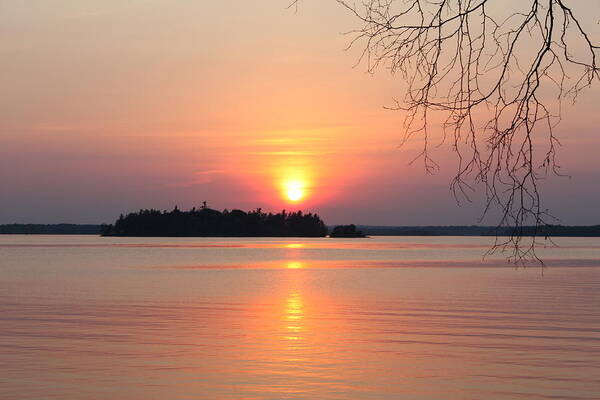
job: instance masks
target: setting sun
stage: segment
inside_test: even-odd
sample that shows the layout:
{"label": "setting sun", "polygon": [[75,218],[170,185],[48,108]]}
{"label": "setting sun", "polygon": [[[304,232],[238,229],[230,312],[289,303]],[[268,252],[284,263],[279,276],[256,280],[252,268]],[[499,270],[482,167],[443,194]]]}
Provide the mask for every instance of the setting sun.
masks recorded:
{"label": "setting sun", "polygon": [[305,197],[305,193],[304,184],[299,181],[286,181],[284,187],[285,194],[289,201],[295,202],[299,201]]}

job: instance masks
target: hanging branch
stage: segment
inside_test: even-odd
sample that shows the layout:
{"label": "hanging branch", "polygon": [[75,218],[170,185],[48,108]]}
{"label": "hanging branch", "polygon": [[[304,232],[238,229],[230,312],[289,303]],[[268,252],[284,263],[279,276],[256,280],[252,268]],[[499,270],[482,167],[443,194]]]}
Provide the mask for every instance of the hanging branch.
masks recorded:
{"label": "hanging branch", "polygon": [[[535,252],[537,237],[543,236],[544,226],[554,219],[542,206],[538,181],[550,173],[560,175],[556,148],[561,146],[553,130],[560,120],[561,102],[567,98],[574,101],[580,92],[600,78],[597,58],[600,47],[596,46],[566,0],[528,0],[519,6],[523,10],[507,11],[501,0],[367,0],[358,5],[342,0],[335,0],[362,22],[362,27],[348,33],[351,37],[349,48],[358,46],[361,50],[357,64],[364,63],[371,74],[384,67],[407,82],[407,89],[402,101],[396,100],[393,108],[405,113],[403,144],[416,135],[421,136],[423,147],[417,159],[422,161],[427,172],[432,173],[440,169],[430,154],[433,121],[442,120],[443,143],[449,141],[458,159],[458,168],[450,187],[458,202],[469,197],[474,188],[481,185],[485,188],[486,201],[482,219],[492,210],[501,210],[498,227],[512,227],[513,234],[506,239],[497,239],[492,251],[511,250],[513,260],[538,259]],[[524,229],[528,224],[535,227],[533,241],[524,241]]]}

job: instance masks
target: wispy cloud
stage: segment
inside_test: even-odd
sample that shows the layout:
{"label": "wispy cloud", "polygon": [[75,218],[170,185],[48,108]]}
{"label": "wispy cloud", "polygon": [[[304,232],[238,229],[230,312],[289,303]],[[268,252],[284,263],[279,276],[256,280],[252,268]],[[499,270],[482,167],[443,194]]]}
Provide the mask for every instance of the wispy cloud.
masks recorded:
{"label": "wispy cloud", "polygon": [[182,188],[205,184],[210,183],[214,181],[214,175],[224,174],[227,171],[218,169],[211,170],[204,170],[195,172],[196,178],[186,181],[169,183],[165,186],[170,187],[175,187]]}
{"label": "wispy cloud", "polygon": [[246,152],[246,154],[266,156],[317,156],[329,154],[333,152],[328,152],[306,151],[254,151]]}

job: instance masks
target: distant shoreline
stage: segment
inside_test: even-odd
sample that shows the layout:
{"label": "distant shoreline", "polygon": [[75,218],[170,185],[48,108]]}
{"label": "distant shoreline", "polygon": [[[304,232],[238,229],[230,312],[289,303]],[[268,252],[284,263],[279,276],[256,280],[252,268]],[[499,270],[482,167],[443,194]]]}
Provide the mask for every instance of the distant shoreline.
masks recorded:
{"label": "distant shoreline", "polygon": [[100,235],[100,230],[102,225],[92,224],[70,224],[66,223],[54,224],[4,224],[0,225],[0,234],[13,234],[36,235]]}
{"label": "distant shoreline", "polygon": [[[512,228],[500,228],[489,226],[392,226],[358,225],[356,227],[368,236],[494,236],[509,236],[512,232]],[[1,224],[0,229],[0,234],[47,235],[100,235],[102,225],[90,224]],[[582,226],[573,226],[553,225],[546,227],[544,231],[538,232],[538,236],[565,237],[600,237],[600,225]],[[529,237],[534,232],[533,227],[525,227],[522,234]],[[251,237],[289,237],[287,236],[247,236]],[[174,238],[183,236],[170,236]]]}
{"label": "distant shoreline", "polygon": [[538,230],[532,226],[526,226],[518,231],[511,227],[479,226],[383,226],[357,225],[357,228],[370,236],[481,236],[485,237],[494,236],[510,236],[515,234],[521,236],[526,236],[573,237],[600,237],[600,225],[578,226],[550,225],[538,228]]}

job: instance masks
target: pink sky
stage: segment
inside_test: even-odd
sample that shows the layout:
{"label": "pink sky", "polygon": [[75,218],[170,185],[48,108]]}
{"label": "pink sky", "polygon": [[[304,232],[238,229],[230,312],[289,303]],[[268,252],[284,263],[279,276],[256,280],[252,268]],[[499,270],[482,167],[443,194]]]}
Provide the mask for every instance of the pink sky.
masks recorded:
{"label": "pink sky", "polygon": [[[306,209],[320,213],[328,223],[386,224],[390,225],[475,224],[482,208],[481,202],[457,208],[448,186],[455,162],[446,145],[433,153],[443,168],[437,176],[427,176],[419,163],[407,165],[420,148],[417,139],[398,149],[402,134],[402,114],[382,108],[403,91],[404,83],[382,71],[374,76],[365,73],[365,67],[352,68],[357,58],[357,51],[343,51],[349,39],[339,33],[355,28],[357,22],[334,2],[306,1],[296,13],[285,9],[286,0],[211,2],[144,0],[124,2],[120,0],[29,2],[10,0],[0,4],[0,85],[2,92],[0,99],[0,223],[111,222],[119,213],[144,208],[189,208],[206,200],[212,208]],[[600,87],[596,85],[565,110],[565,118],[556,132],[561,140],[560,163],[571,178],[549,177],[544,183],[545,204],[566,224],[600,224],[600,143],[598,110]],[[290,180],[302,181],[304,198],[295,204],[286,199],[283,187]],[[600,15],[600,4],[583,4],[590,15]],[[594,37],[600,38],[600,26],[587,20]]]}

